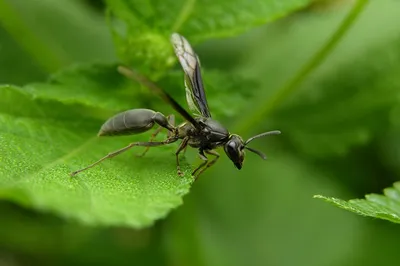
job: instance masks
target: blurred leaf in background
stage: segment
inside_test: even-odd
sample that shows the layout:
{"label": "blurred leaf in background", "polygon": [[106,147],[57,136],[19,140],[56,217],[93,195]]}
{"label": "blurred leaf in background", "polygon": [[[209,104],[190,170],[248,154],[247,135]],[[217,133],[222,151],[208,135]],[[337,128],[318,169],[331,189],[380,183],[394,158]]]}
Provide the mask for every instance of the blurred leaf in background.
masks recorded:
{"label": "blurred leaf in background", "polygon": [[102,14],[98,13],[85,3],[79,0],[63,0],[55,2],[51,0],[34,0],[30,1],[24,0],[0,0],[0,46],[1,52],[0,83],[11,83],[19,85],[45,78],[49,74],[70,64],[93,61],[104,62],[112,62],[116,59],[110,33]]}
{"label": "blurred leaf in background", "polygon": [[[381,3],[378,5],[371,5],[355,26],[343,40],[337,50],[332,53],[327,61],[302,87],[299,93],[290,97],[292,101],[287,103],[278,113],[275,119],[281,126],[285,127],[294,144],[304,153],[313,153],[310,155],[324,157],[345,155],[353,146],[360,146],[369,142],[385,128],[389,128],[389,111],[399,102],[396,96],[400,84],[395,74],[399,68],[400,60],[399,40],[400,32],[394,25],[398,22],[399,10],[386,3]],[[369,30],[378,33],[373,36],[366,34]],[[384,19],[378,19],[382,13],[386,14]],[[376,21],[375,25],[371,25],[371,21]]]}
{"label": "blurred leaf in background", "polygon": [[83,226],[79,224],[64,221],[54,216],[39,214],[17,208],[10,204],[0,204],[0,211],[8,215],[2,217],[0,230],[1,240],[1,246],[0,257],[3,265],[72,265],[86,265],[90,263],[101,264],[130,265],[134,262],[143,265],[162,265],[166,263],[158,244],[160,240],[160,231],[151,229],[137,231],[125,228],[101,228]]}

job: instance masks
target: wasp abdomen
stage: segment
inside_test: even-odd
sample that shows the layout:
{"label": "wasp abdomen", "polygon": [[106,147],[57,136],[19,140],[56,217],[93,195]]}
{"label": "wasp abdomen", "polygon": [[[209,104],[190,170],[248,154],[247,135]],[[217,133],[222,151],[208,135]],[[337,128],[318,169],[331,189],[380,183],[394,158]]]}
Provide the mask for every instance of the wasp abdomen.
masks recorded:
{"label": "wasp abdomen", "polygon": [[102,126],[98,134],[100,136],[104,136],[127,135],[136,134],[144,132],[150,129],[154,126],[155,120],[154,120],[158,113],[152,110],[148,109],[133,109],[118,114],[112,117],[105,122]]}

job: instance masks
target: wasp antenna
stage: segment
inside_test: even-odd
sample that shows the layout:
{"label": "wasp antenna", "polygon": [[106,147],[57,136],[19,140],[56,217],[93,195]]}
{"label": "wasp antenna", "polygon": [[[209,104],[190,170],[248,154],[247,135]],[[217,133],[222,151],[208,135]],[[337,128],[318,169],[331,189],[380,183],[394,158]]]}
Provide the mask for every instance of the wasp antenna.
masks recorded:
{"label": "wasp antenna", "polygon": [[252,137],[247,140],[244,144],[245,146],[249,143],[255,139],[269,135],[276,135],[281,134],[281,131],[277,130],[275,130],[273,131],[265,132]]}
{"label": "wasp antenna", "polygon": [[247,147],[244,148],[258,155],[264,160],[268,159],[267,158],[267,156],[263,153],[260,151]]}

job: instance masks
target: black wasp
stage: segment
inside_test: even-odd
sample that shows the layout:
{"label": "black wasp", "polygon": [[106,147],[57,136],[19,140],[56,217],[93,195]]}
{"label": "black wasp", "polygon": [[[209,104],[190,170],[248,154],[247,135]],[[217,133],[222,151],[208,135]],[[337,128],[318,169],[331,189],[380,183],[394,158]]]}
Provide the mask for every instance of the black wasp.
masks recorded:
{"label": "black wasp", "polygon": [[[138,81],[159,95],[175,109],[186,121],[178,126],[174,125],[174,115],[165,116],[159,112],[148,109],[134,109],[123,112],[116,115],[107,120],[102,126],[98,134],[100,136],[105,136],[128,135],[141,133],[150,130],[156,123],[160,127],[153,133],[149,142],[134,142],[125,147],[110,153],[96,162],[82,169],[73,172],[71,175],[75,175],[100,163],[106,159],[111,158],[136,146],[143,146],[147,148],[142,155],[146,153],[150,147],[161,146],[176,142],[180,139],[182,140],[175,154],[176,156],[177,171],[178,175],[182,175],[179,164],[179,153],[187,147],[188,145],[199,150],[199,156],[203,161],[192,173],[195,179],[208,168],[215,164],[220,155],[214,149],[223,146],[225,152],[230,159],[238,169],[241,169],[245,154],[245,149],[258,155],[265,160],[266,156],[261,152],[247,146],[252,140],[269,135],[280,134],[280,131],[271,131],[262,133],[252,137],[245,141],[238,135],[232,134],[222,125],[211,117],[208,105],[201,75],[200,63],[198,57],[186,39],[175,32],[171,37],[171,41],[176,55],[184,71],[184,81],[186,89],[186,97],[188,105],[194,116],[191,115],[174,100],[171,96],[148,79],[133,70],[123,66],[118,67],[119,72],[129,78]],[[163,128],[168,129],[168,137],[163,141],[152,141]],[[216,156],[213,160],[209,161],[205,154]]]}

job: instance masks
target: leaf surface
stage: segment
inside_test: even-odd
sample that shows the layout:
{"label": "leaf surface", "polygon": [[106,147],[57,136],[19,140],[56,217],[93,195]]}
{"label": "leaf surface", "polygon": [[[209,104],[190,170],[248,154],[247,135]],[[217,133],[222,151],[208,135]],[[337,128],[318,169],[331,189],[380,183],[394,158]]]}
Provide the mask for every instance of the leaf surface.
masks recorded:
{"label": "leaf surface", "polygon": [[137,158],[133,155],[143,152],[143,148],[138,148],[120,155],[72,178],[68,174],[91,163],[110,152],[125,146],[131,142],[139,140],[146,141],[149,136],[143,135],[114,138],[96,138],[97,131],[103,121],[85,115],[95,113],[95,110],[76,105],[67,105],[51,100],[35,99],[23,89],[11,86],[1,86],[0,92],[0,198],[7,199],[39,210],[52,212],[90,224],[109,225],[125,225],[138,228],[151,225],[155,220],[164,217],[169,211],[182,203],[182,196],[188,192],[191,181],[190,170],[183,157],[181,161],[186,177],[177,177],[174,153],[176,146],[152,148],[144,158]]}

